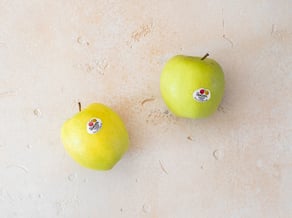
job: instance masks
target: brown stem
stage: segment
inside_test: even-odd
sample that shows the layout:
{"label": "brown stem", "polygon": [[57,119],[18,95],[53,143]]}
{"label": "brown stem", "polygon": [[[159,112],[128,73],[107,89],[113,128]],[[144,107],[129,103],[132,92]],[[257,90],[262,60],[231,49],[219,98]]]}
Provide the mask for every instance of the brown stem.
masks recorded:
{"label": "brown stem", "polygon": [[81,112],[81,103],[79,101],[78,104],[79,112]]}
{"label": "brown stem", "polygon": [[202,60],[206,59],[209,55],[207,52],[201,59]]}

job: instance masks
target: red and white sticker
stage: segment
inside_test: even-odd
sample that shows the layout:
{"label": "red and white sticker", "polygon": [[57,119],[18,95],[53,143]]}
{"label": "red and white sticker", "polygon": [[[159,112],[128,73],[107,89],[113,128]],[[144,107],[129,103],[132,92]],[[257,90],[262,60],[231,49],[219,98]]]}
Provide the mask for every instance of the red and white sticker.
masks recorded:
{"label": "red and white sticker", "polygon": [[90,134],[94,134],[98,132],[102,127],[102,121],[98,118],[92,118],[88,121],[87,126],[87,132]]}
{"label": "red and white sticker", "polygon": [[210,100],[211,96],[211,94],[210,90],[209,90],[205,88],[200,88],[196,90],[193,93],[193,97],[196,101],[201,102],[205,102],[209,100]]}

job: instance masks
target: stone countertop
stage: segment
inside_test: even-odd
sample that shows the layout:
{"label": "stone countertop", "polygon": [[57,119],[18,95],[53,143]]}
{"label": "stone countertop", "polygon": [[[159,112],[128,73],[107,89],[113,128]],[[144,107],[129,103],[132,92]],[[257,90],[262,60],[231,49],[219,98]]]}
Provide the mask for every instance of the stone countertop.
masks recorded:
{"label": "stone countertop", "polygon": [[[234,1],[228,0],[202,1],[196,0],[126,1],[76,0],[64,1],[44,0],[40,1],[0,0],[0,145],[0,205],[1,217],[50,218],[54,217],[83,218],[115,218],[119,217],[136,218],[191,218],[195,217],[210,218],[292,218],[292,56],[292,0],[270,1]],[[173,55],[182,54],[201,56],[207,52],[222,65],[226,79],[226,92],[222,103],[217,112],[206,120],[188,120],[175,117],[167,109],[161,98],[159,87],[159,77],[164,63]],[[82,168],[67,155],[60,141],[60,128],[64,121],[78,111],[78,100],[85,106],[93,102],[103,102],[120,114],[128,129],[131,141],[130,149],[120,162],[110,171],[100,172]]]}

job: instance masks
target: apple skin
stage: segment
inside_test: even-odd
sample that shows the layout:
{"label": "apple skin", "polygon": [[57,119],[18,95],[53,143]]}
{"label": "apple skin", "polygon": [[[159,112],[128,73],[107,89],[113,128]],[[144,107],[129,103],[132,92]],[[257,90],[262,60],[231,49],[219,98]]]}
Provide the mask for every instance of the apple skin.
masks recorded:
{"label": "apple skin", "polygon": [[[221,102],[224,92],[225,81],[224,80],[224,74],[221,67],[216,61],[209,58],[201,59],[201,57],[196,57],[180,55],[177,55],[168,60],[163,69],[160,80],[160,88],[162,97],[170,111],[177,116],[187,118],[204,118],[209,116],[215,112]],[[193,96],[194,92],[202,88],[207,89],[210,93],[210,99],[206,101],[202,102],[195,100]]]}
{"label": "apple skin", "polygon": [[[61,139],[64,145],[65,149],[72,158],[81,165],[85,167],[97,170],[109,170],[119,161],[128,148],[129,142],[129,137],[125,125],[119,116],[111,108],[99,103],[94,103],[75,115],[64,123],[61,130]],[[87,129],[88,123],[93,118],[99,118],[102,122],[102,127],[95,133],[89,133]]]}

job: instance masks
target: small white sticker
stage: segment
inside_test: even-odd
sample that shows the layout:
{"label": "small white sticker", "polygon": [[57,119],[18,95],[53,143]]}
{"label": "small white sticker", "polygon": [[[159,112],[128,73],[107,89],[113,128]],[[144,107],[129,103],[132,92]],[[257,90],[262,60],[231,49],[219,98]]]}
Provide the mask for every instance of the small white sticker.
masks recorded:
{"label": "small white sticker", "polygon": [[102,127],[102,121],[98,118],[92,118],[88,121],[87,126],[87,132],[90,134],[94,134],[98,132]]}
{"label": "small white sticker", "polygon": [[193,98],[197,101],[200,102],[204,102],[208,101],[211,97],[211,93],[210,90],[204,88],[200,88],[196,90],[195,90],[193,94]]}

